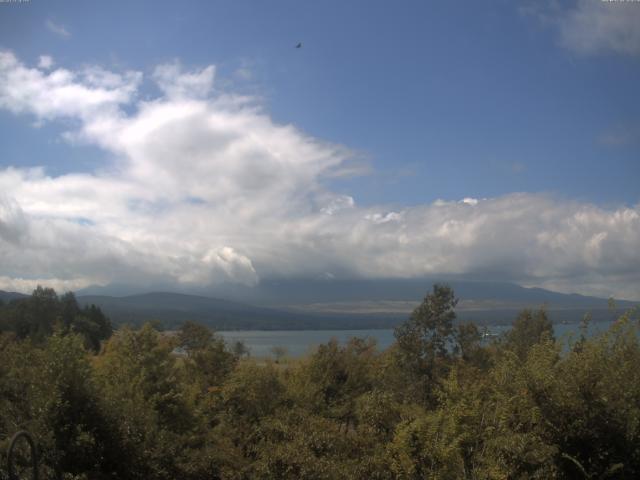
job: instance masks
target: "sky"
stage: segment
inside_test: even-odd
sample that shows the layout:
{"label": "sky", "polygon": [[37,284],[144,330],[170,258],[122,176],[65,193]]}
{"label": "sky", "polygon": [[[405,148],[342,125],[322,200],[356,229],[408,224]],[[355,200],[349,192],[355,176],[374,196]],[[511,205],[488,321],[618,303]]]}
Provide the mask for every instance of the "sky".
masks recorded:
{"label": "sky", "polygon": [[228,282],[254,286],[266,278],[365,278],[450,277],[513,282],[563,291],[640,300],[640,2],[562,1],[511,2],[261,1],[107,2],[22,0],[0,2],[0,290],[28,291],[40,283],[62,290],[121,283],[189,290]]}

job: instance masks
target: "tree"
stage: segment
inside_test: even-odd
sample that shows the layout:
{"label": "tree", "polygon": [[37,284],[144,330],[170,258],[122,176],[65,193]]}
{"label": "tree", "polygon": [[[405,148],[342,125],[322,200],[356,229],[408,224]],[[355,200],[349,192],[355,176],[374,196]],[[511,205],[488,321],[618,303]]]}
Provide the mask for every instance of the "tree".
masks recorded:
{"label": "tree", "polygon": [[358,338],[353,338],[344,346],[340,346],[335,338],[326,344],[320,345],[315,353],[296,371],[291,383],[292,389],[298,402],[313,412],[335,420],[346,430],[354,426],[356,419],[356,402],[357,398],[372,388],[374,374],[373,369],[375,354],[375,342]]}
{"label": "tree", "polygon": [[419,479],[444,479],[465,478],[464,462],[459,448],[460,438],[456,431],[455,420],[442,410],[438,410],[423,415],[413,420],[404,422],[398,426],[393,440],[389,446],[391,465],[396,478]]}
{"label": "tree", "polygon": [[58,321],[60,322],[59,329],[65,333],[68,333],[75,319],[80,313],[80,308],[75,296],[72,292],[68,292],[59,297],[59,310]]}
{"label": "tree", "polygon": [[455,328],[454,335],[456,342],[456,349],[463,359],[467,361],[471,360],[474,355],[480,347],[481,335],[477,327],[474,323],[464,323],[459,325]]}
{"label": "tree", "polygon": [[[71,320],[70,331],[81,334],[84,338],[86,348],[96,353],[100,350],[102,341],[108,339],[112,334],[112,327],[110,321],[102,312],[98,306],[91,305],[86,307],[82,310],[78,310]],[[62,331],[68,331],[66,328]]]}
{"label": "tree", "polygon": [[524,360],[532,346],[540,343],[545,339],[554,339],[553,332],[553,326],[544,309],[540,309],[534,312],[529,309],[524,309],[518,316],[514,322],[512,328],[505,336],[506,348],[512,351],[522,360]]}
{"label": "tree", "polygon": [[540,368],[535,368],[541,345],[533,345],[525,364],[528,374],[528,384],[532,395],[545,418],[545,424],[554,426],[547,432],[558,451],[556,462],[564,478],[640,478],[640,388],[640,372],[637,367],[640,363],[640,325],[623,316],[606,332],[585,341],[580,350],[569,351],[559,359],[553,357]]}
{"label": "tree", "polygon": [[81,336],[75,335],[58,336],[54,335],[49,340],[44,351],[42,377],[37,388],[41,390],[32,401],[38,407],[50,443],[46,449],[45,458],[59,474],[63,472],[79,475],[83,473],[101,471],[110,472],[120,452],[113,450],[112,431],[99,405],[98,395],[93,381],[91,367]]}
{"label": "tree", "polygon": [[276,346],[272,347],[271,351],[275,358],[275,362],[278,363],[287,355],[287,351],[286,347],[280,346]]}
{"label": "tree", "polygon": [[456,317],[454,309],[457,303],[453,290],[446,285],[434,284],[432,293],[428,293],[421,304],[415,309],[408,320],[395,329],[395,335],[398,346],[398,360],[400,364],[409,374],[413,376],[417,384],[417,395],[424,401],[428,402],[433,400],[432,391],[437,378],[446,373],[446,361],[450,356],[450,352],[454,345],[454,331],[453,322]]}
{"label": "tree", "polygon": [[[112,472],[123,453],[113,441],[113,429],[100,408],[100,398],[93,380],[91,365],[80,335],[52,335],[44,345],[36,346],[27,341],[9,344],[0,349],[0,429],[3,437],[20,429],[27,429],[35,436],[41,452],[42,473],[47,477],[62,478],[63,473],[78,475],[91,472],[90,478],[96,478],[95,472]],[[3,454],[7,445],[0,445]]]}
{"label": "tree", "polygon": [[33,343],[42,344],[55,332],[61,335],[66,335],[72,333],[80,333],[84,338],[86,347],[94,352],[99,352],[101,341],[110,337],[112,333],[112,327],[110,321],[97,306],[93,305],[80,309],[75,296],[72,292],[68,292],[59,297],[53,289],[40,287],[35,289],[30,297],[13,301],[4,308],[0,309],[0,330],[12,330],[19,339],[29,338]]}
{"label": "tree", "polygon": [[184,364],[193,383],[199,383],[199,390],[206,391],[209,387],[220,385],[236,364],[238,357],[233,353],[228,351],[224,340],[215,334],[207,327],[198,323],[187,321],[183,325],[178,336],[178,345],[185,349],[188,354]]}
{"label": "tree", "polygon": [[96,375],[103,399],[104,407],[112,423],[118,427],[119,438],[128,454],[121,461],[129,469],[126,478],[139,479],[165,479],[182,478],[178,465],[185,454],[183,446],[187,434],[193,427],[194,417],[185,400],[176,359],[172,353],[176,342],[160,334],[146,323],[140,330],[121,329],[106,343],[104,353],[95,360]]}
{"label": "tree", "polygon": [[237,358],[239,359],[245,356],[249,356],[250,354],[250,350],[243,341],[239,340],[238,340],[233,343],[232,347],[232,351]]}
{"label": "tree", "polygon": [[182,326],[179,331],[178,339],[179,345],[188,351],[195,350],[200,350],[208,347],[214,339],[214,334],[210,329],[205,326],[192,321],[186,321]]}
{"label": "tree", "polygon": [[38,342],[43,342],[45,338],[51,335],[58,316],[59,308],[58,296],[54,290],[50,288],[45,288],[38,286],[33,292],[31,297],[23,299],[13,304],[10,323],[18,338],[29,338],[33,341]]}

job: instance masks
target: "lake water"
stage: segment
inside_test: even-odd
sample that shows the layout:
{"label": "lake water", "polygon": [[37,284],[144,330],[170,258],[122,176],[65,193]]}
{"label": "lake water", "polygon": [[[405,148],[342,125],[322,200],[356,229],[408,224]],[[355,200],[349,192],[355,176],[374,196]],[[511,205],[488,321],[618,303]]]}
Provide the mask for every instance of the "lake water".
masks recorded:
{"label": "lake water", "polygon": [[[368,330],[302,330],[280,331],[221,331],[217,332],[230,344],[237,341],[242,341],[249,348],[251,356],[258,357],[266,357],[273,356],[272,350],[275,346],[286,348],[287,356],[296,357],[303,356],[313,351],[318,345],[326,343],[333,338],[344,344],[351,338],[355,337],[375,339],[379,349],[383,350],[389,347],[395,340],[393,329],[372,329]],[[581,325],[577,324],[554,324],[554,332],[557,340],[572,334],[577,336]],[[588,334],[592,335],[607,330],[613,322],[594,322],[590,324]],[[492,335],[499,335],[508,330],[510,326],[489,326],[486,331]]]}

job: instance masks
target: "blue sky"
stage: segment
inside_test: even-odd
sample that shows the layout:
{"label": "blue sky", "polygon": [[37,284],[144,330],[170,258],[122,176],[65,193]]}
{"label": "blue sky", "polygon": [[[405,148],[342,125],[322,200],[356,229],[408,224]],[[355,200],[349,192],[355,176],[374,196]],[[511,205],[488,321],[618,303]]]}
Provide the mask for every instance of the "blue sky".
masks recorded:
{"label": "blue sky", "polygon": [[[415,204],[440,198],[489,197],[515,191],[552,192],[597,202],[634,204],[640,199],[640,95],[638,91],[640,61],[621,54],[582,55],[559,46],[557,33],[520,11],[516,2],[406,2],[393,6],[388,2],[92,2],[57,1],[2,6],[0,44],[15,51],[25,62],[47,53],[68,68],[88,63],[151,70],[155,65],[178,58],[187,65],[217,65],[221,74],[243,90],[263,96],[275,121],[294,124],[310,134],[357,149],[374,170],[373,175],[335,187],[353,192],[362,203],[392,202]],[[78,152],[61,144],[51,152],[58,133],[55,128],[45,133],[33,130],[28,119],[2,114],[2,157],[20,165],[46,164],[54,171],[94,166],[94,152]],[[621,145],[608,144],[603,138],[629,129],[631,138]],[[47,21],[64,27],[70,36],[59,35],[46,28]],[[233,75],[243,67],[252,75],[249,81]],[[304,49],[292,48],[300,40]]]}
{"label": "blue sky", "polygon": [[[323,191],[301,210],[332,211],[337,204],[356,208],[359,216],[402,214],[442,201],[455,203],[467,198],[499,202],[524,196],[568,208],[556,221],[565,226],[582,211],[596,211],[603,216],[599,228],[586,232],[579,250],[603,232],[612,250],[638,246],[636,219],[620,227],[622,237],[615,240],[607,218],[638,212],[640,167],[640,5],[597,2],[495,2],[290,1],[112,2],[56,1],[0,4],[0,50],[9,51],[22,67],[35,69],[42,55],[50,56],[54,64],[40,70],[48,73],[60,68],[77,73],[96,66],[119,75],[131,70],[143,75],[132,98],[118,103],[119,115],[135,118],[141,104],[163,98],[163,90],[152,79],[158,65],[180,65],[181,72],[196,71],[215,64],[213,95],[245,96],[276,126],[292,125],[300,135],[348,149],[348,158],[340,157],[341,173],[321,174],[291,194],[297,198],[316,188]],[[44,167],[44,178],[61,181],[74,173],[98,177],[135,154],[115,147],[102,137],[70,142],[69,132],[84,130],[88,117],[52,108],[44,113],[15,99],[10,91],[0,109],[0,168]],[[640,294],[640,282],[620,289],[631,280],[623,266],[630,263],[599,250],[597,263],[587,253],[560,272],[533,266],[541,253],[532,251],[526,265],[498,275],[508,280],[588,293],[624,292],[626,296]],[[345,261],[334,251],[345,239],[319,247],[318,264],[312,268],[276,268],[243,240],[234,245],[216,229],[216,249],[229,248],[250,262],[258,280],[266,275],[335,275]],[[445,268],[448,253],[419,261],[423,268],[407,268],[411,275],[446,273],[481,275],[483,271],[503,271],[500,267],[472,262]],[[17,191],[7,196],[21,215],[42,217],[52,214],[28,207],[37,203]],[[24,276],[16,264],[3,277],[41,280],[51,274],[34,264]],[[382,276],[389,268],[384,265],[372,270],[358,265],[344,269],[344,275]],[[53,275],[57,281],[86,278],[86,266],[81,271]],[[119,241],[130,241],[130,236],[105,225],[100,235],[115,235]],[[553,228],[536,224],[521,228],[538,236]],[[124,272],[94,280],[99,283],[119,280]],[[497,256],[496,263],[520,265],[521,261]],[[616,271],[601,270],[598,262],[620,265]],[[454,211],[441,222],[461,222]],[[308,228],[297,222],[295,232]],[[100,219],[90,219],[93,226],[102,224]]]}

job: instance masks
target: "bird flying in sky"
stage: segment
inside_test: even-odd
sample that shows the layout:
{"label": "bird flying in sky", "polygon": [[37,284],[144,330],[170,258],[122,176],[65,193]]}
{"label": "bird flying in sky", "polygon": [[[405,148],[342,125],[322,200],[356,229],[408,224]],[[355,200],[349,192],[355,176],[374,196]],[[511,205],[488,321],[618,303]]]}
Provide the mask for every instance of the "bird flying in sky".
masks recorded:
{"label": "bird flying in sky", "polygon": [[299,48],[298,49],[302,47],[302,43],[300,41],[295,47],[295,48]]}

